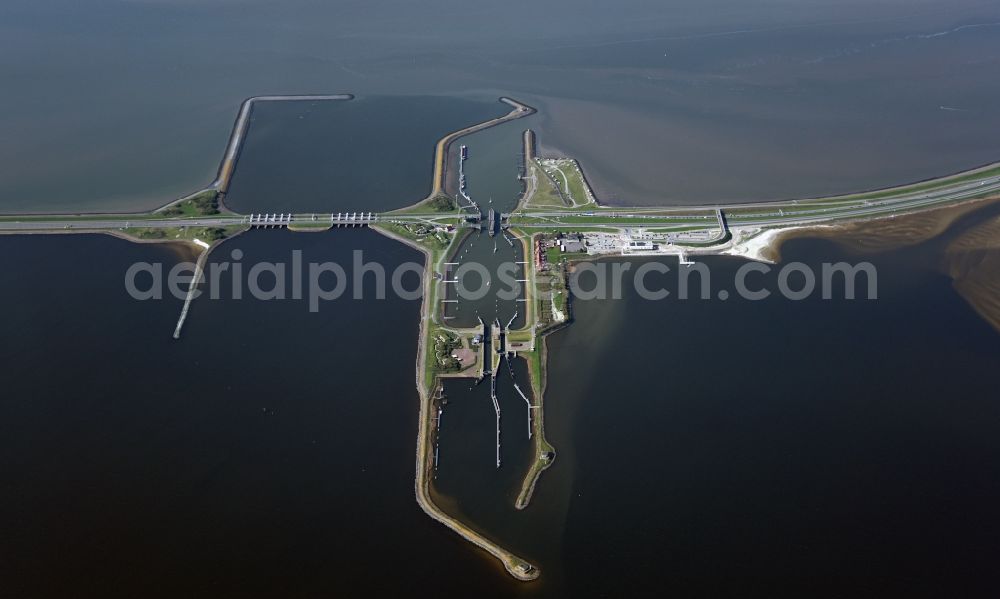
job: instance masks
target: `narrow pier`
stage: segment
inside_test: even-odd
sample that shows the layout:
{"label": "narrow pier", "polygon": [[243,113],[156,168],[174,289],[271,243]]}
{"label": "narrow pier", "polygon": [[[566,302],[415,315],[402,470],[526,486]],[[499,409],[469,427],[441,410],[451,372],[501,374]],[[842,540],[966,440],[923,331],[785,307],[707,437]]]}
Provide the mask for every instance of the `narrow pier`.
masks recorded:
{"label": "narrow pier", "polygon": [[524,400],[526,402],[528,409],[528,416],[527,420],[528,426],[528,440],[532,439],[532,416],[531,412],[534,407],[529,399],[516,382],[514,382],[514,388]]}
{"label": "narrow pier", "polygon": [[467,185],[467,181],[464,169],[464,164],[468,157],[468,149],[466,145],[462,145],[461,147],[459,163],[459,195],[478,211],[478,206],[466,192]]}
{"label": "narrow pier", "polygon": [[522,143],[523,141],[523,154],[525,163],[535,160],[535,137],[533,132],[530,128],[523,132]]}
{"label": "narrow pier", "polygon": [[433,462],[434,478],[436,478],[439,464],[440,435],[441,425],[441,420],[443,411],[443,407],[439,404],[438,406],[435,427],[434,454]]}
{"label": "narrow pier", "polygon": [[507,361],[508,369],[515,389],[525,402],[528,409],[528,416],[527,420],[528,430],[528,439],[531,440],[533,435],[532,424],[532,417],[531,412],[534,407],[532,405],[530,400],[519,386],[514,378],[514,374],[511,362],[510,356],[508,353]]}
{"label": "narrow pier", "polygon": [[188,292],[173,334],[173,339],[179,339],[184,324],[191,304],[194,298],[197,286],[203,278],[204,265],[211,250],[211,246],[202,252],[195,264],[195,270],[190,282]]}
{"label": "narrow pier", "polygon": [[496,382],[497,374],[495,370],[491,375],[491,398],[495,410],[496,420],[496,468],[501,468],[501,409],[496,394]]}
{"label": "narrow pier", "polygon": [[501,351],[499,335],[503,331],[497,318],[492,329],[483,324],[484,330],[484,343],[488,343],[488,350],[484,346],[484,369],[487,352],[490,357],[489,371],[484,371],[484,376],[489,373],[490,379],[490,393],[496,416],[496,430],[495,434],[496,446],[496,468],[500,468],[502,463],[501,440],[501,410],[496,393],[496,382],[499,371]]}

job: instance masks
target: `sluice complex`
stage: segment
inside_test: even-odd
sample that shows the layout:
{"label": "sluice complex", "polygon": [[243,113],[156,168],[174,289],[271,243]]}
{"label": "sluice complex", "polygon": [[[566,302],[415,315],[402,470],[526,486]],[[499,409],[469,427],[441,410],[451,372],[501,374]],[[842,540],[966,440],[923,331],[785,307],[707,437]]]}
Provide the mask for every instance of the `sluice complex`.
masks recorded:
{"label": "sluice complex", "polygon": [[[454,157],[456,172],[448,170],[451,144],[467,135],[533,114],[535,109],[509,98],[499,98],[512,109],[506,115],[447,134],[436,144],[430,195],[412,206],[389,212],[284,213],[278,212],[239,214],[226,207],[225,199],[256,102],[315,100],[350,101],[351,95],[263,96],[249,99],[241,106],[217,176],[209,186],[146,214],[0,215],[0,233],[106,233],[141,242],[187,242],[201,250],[187,298],[173,334],[180,338],[208,255],[227,239],[249,229],[286,228],[303,232],[367,226],[421,251],[425,257],[421,327],[415,373],[420,399],[415,486],[417,501],[427,514],[500,560],[511,575],[524,581],[538,577],[539,569],[436,506],[429,489],[440,459],[437,436],[443,416],[442,381],[453,377],[488,382],[496,416],[496,467],[502,467],[504,422],[495,383],[505,361],[513,379],[512,360],[526,361],[531,389],[514,388],[528,406],[527,434],[534,454],[514,507],[526,508],[543,471],[553,464],[557,451],[545,438],[544,401],[546,353],[545,336],[571,321],[567,268],[573,261],[605,256],[673,256],[683,264],[700,255],[729,254],[760,260],[770,259],[768,251],[782,232],[855,220],[886,218],[948,205],[997,197],[1000,192],[1000,162],[921,183],[842,196],[741,204],[681,206],[667,208],[606,206],[599,202],[575,159],[538,157],[535,136],[530,130],[523,134],[524,166],[518,175],[524,190],[515,209],[509,213],[481,208],[482,200],[467,193],[465,162],[470,159],[467,146],[461,145]],[[491,239],[500,236],[519,256],[517,281],[522,288],[513,317],[505,324],[493,313],[471,328],[450,326],[446,307],[461,304],[462,299],[449,293],[457,281],[452,274],[464,261],[458,251],[464,240],[485,230]],[[449,182],[458,193],[448,194]]]}

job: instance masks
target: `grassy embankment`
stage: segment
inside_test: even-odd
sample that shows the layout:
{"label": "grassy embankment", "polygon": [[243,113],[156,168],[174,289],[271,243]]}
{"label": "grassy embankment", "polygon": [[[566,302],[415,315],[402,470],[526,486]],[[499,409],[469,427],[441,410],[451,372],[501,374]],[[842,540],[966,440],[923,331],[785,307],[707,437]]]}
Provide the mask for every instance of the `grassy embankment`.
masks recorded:
{"label": "grassy embankment", "polygon": [[448,213],[454,213],[458,216],[458,204],[454,199],[444,193],[434,196],[430,196],[415,204],[386,213],[386,216],[390,218],[394,216],[404,216],[416,214],[425,215],[425,214],[444,215]]}
{"label": "grassy embankment", "polygon": [[448,345],[451,334],[462,332],[449,330],[438,323],[439,289],[435,276],[442,264],[462,240],[461,230],[448,234],[448,243],[436,235],[420,233],[413,223],[388,223],[381,220],[374,228],[421,250],[426,256],[426,267],[421,322],[420,350],[417,367],[417,383],[420,400],[420,411],[417,444],[415,489],[418,503],[429,516],[445,525],[465,539],[486,551],[501,561],[508,572],[520,580],[531,580],[538,577],[539,571],[528,562],[495,543],[456,518],[452,517],[435,504],[431,497],[430,488],[433,469],[433,440],[435,428],[435,404],[439,377],[448,375],[438,367],[437,350]]}
{"label": "grassy embankment", "polygon": [[207,189],[163,207],[153,212],[154,215],[165,217],[192,217],[217,215],[221,213],[218,200],[218,193],[213,189]]}
{"label": "grassy embankment", "polygon": [[[205,190],[143,216],[143,218],[178,218],[177,227],[153,227],[131,226],[121,229],[121,233],[132,238],[145,241],[192,241],[196,239],[209,243],[222,240],[246,229],[247,225],[235,225],[220,227],[195,226],[184,224],[183,219],[217,216],[220,212],[217,193],[213,190]],[[130,220],[141,220],[134,217]]]}
{"label": "grassy embankment", "polygon": [[526,361],[531,385],[533,460],[522,482],[522,486],[515,503],[516,509],[524,509],[529,503],[540,476],[553,463],[556,453],[555,449],[547,439],[545,433],[544,393],[546,385],[546,365],[547,355],[545,336],[555,328],[568,321],[555,321],[551,307],[550,294],[555,294],[559,308],[566,315],[567,291],[562,271],[549,275],[542,276],[536,271],[533,257],[535,240],[540,234],[532,234],[520,229],[513,228],[508,231],[522,243],[526,270],[525,303],[526,315],[524,328],[507,333],[508,341],[528,344],[531,350],[517,350],[517,355]]}
{"label": "grassy embankment", "polygon": [[536,400],[531,404],[538,407],[533,410],[532,421],[534,452],[534,459],[525,475],[521,489],[515,501],[515,508],[520,510],[526,508],[529,503],[542,472],[551,466],[554,461],[556,453],[554,447],[548,441],[545,435],[544,420],[544,407],[543,400],[546,384],[546,367],[547,353],[544,333],[536,341],[534,351],[518,353],[526,360],[531,384],[531,394]]}
{"label": "grassy embankment", "polygon": [[659,215],[655,214],[627,216],[615,216],[603,215],[599,213],[583,215],[568,212],[564,215],[552,216],[535,216],[515,215],[510,217],[511,226],[524,225],[545,225],[547,231],[551,226],[554,230],[564,225],[574,225],[593,226],[602,224],[608,226],[618,228],[629,225],[646,227],[665,227],[669,226],[688,227],[703,221],[710,226],[717,224],[717,218],[714,212],[706,212],[702,213],[692,210],[691,215]]}
{"label": "grassy embankment", "polygon": [[148,220],[161,220],[167,218],[195,218],[203,216],[212,216],[221,214],[219,209],[215,190],[205,190],[187,198],[173,203],[151,212],[131,214],[127,213],[89,214],[42,214],[20,215],[6,215],[0,216],[0,220],[22,222],[57,221],[92,221],[96,219],[111,221],[121,221],[126,222]]}
{"label": "grassy embankment", "polygon": [[71,222],[76,221],[93,221],[99,218],[100,220],[130,222],[128,221],[158,220],[163,218],[161,215],[153,213],[144,213],[140,214],[107,214],[93,215],[79,214],[65,215],[57,214],[41,215],[37,214],[25,215],[4,215],[0,216],[0,221],[7,222],[30,222],[63,221]]}
{"label": "grassy embankment", "polygon": [[[751,215],[765,215],[769,217],[793,219],[799,217],[829,215],[835,218],[838,211],[849,211],[868,207],[871,202],[893,199],[900,196],[938,191],[951,186],[972,182],[984,178],[1000,175],[1000,164],[985,167],[931,180],[894,187],[825,198],[813,198],[777,203],[772,205],[743,208],[736,206],[727,209],[726,214],[735,225],[743,218],[751,218]],[[996,192],[986,192],[964,199],[972,199],[992,195]],[[915,206],[914,210],[923,210],[928,206]],[[897,208],[906,211],[906,205]],[[818,209],[824,212],[810,214]],[[954,200],[940,200],[945,203]],[[886,212],[893,207],[887,206]]]}
{"label": "grassy embankment", "polygon": [[[563,222],[547,218],[526,217],[521,214],[524,210],[537,209],[565,210],[574,221],[573,211],[600,211],[592,192],[575,160],[549,160],[543,163],[536,159],[529,163],[529,176],[534,176],[535,184],[528,197],[524,198],[509,220],[511,225],[509,232],[522,243],[526,274],[525,303],[526,311],[525,328],[507,333],[509,341],[526,343],[531,349],[518,351],[518,356],[526,360],[531,386],[533,458],[515,501],[515,509],[525,509],[529,504],[541,475],[554,462],[556,451],[545,435],[544,395],[547,383],[547,362],[546,335],[557,327],[568,323],[568,292],[565,275],[567,262],[559,256],[559,261],[549,260],[555,271],[544,275],[536,271],[534,257],[535,242],[544,235],[517,227],[518,224],[545,224],[548,232],[598,232],[612,230],[604,227],[586,227],[586,220],[566,223],[565,230],[557,226]],[[563,320],[557,322],[553,308],[563,313]],[[548,251],[546,257],[557,258]],[[548,165],[548,173],[543,165]]]}
{"label": "grassy embankment", "polygon": [[536,159],[528,163],[528,176],[534,178],[536,184],[532,194],[521,207],[531,209],[586,210],[591,210],[599,208],[577,162],[573,159],[564,158],[560,159]]}
{"label": "grassy embankment", "polygon": [[[463,236],[456,232],[447,232],[438,227],[420,223],[395,223],[382,221],[373,226],[390,233],[425,251],[427,255],[428,271],[425,276],[433,278],[428,290],[429,296],[425,300],[427,304],[427,311],[425,315],[426,335],[422,340],[424,361],[422,368],[421,386],[429,393],[435,386],[436,375],[454,371],[451,364],[439,364],[437,360],[439,339],[443,336],[447,337],[456,336],[460,333],[439,324],[436,314],[440,302],[438,285],[434,283],[434,278],[445,258],[459,242]],[[441,343],[442,347],[447,344]]]}
{"label": "grassy embankment", "polygon": [[925,181],[893,187],[824,198],[808,199],[799,201],[798,205],[803,205],[807,203],[826,204],[830,203],[885,199],[900,195],[930,191],[953,185],[969,182],[988,177],[1000,175],[1000,164],[993,164],[987,166]]}
{"label": "grassy embankment", "polygon": [[161,227],[153,228],[134,227],[124,228],[119,231],[123,234],[134,239],[145,241],[192,241],[196,239],[209,243],[225,239],[245,230],[248,225],[236,225],[225,227],[196,227],[182,226],[166,228]]}
{"label": "grassy embankment", "polygon": [[287,230],[298,232],[321,232],[329,230],[333,227],[330,222],[319,222],[321,221],[311,222],[307,221],[305,222],[293,222],[287,225]]}

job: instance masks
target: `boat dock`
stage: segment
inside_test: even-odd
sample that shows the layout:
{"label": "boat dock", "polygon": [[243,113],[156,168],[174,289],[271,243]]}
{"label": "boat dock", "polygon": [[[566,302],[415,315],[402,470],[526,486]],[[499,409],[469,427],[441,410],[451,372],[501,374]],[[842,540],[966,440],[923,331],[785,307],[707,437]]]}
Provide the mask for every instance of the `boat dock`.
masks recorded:
{"label": "boat dock", "polygon": [[529,399],[516,382],[514,382],[514,386],[515,390],[519,393],[526,403],[528,408],[528,416],[527,420],[528,428],[528,439],[530,440],[532,437],[532,418],[531,411],[536,407],[531,404]]}
{"label": "boat dock", "polygon": [[466,176],[464,172],[464,164],[468,156],[468,149],[466,145],[462,145],[461,148],[459,164],[459,191],[461,196],[466,200],[471,202],[471,198],[466,193],[467,183]]}
{"label": "boat dock", "polygon": [[501,468],[501,409],[496,394],[496,381],[497,375],[495,370],[491,375],[491,398],[495,410],[496,420],[496,468]]}
{"label": "boat dock", "polygon": [[[531,440],[533,435],[532,426],[532,416],[531,411],[537,407],[532,405],[530,400],[520,387],[516,381],[511,363],[511,356],[513,352],[507,354],[507,360],[508,370],[512,380],[515,389],[525,402],[528,409],[528,416],[527,420],[528,430],[528,439]],[[513,322],[513,317],[510,321]]]}

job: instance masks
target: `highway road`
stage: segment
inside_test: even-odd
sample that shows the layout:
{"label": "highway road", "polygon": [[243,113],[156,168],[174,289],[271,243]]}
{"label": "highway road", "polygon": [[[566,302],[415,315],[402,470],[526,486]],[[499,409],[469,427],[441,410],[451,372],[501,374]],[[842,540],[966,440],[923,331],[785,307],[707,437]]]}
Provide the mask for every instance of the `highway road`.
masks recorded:
{"label": "highway road", "polygon": [[[531,229],[608,227],[621,229],[630,227],[687,228],[704,223],[704,228],[718,229],[718,209],[724,210],[730,226],[791,226],[882,215],[896,214],[1000,193],[1000,174],[986,169],[983,177],[953,184],[929,182],[918,185],[919,189],[898,188],[899,193],[873,199],[792,200],[785,202],[709,206],[618,208],[600,208],[589,211],[527,210],[516,211],[512,226]],[[229,214],[195,217],[157,218],[156,214],[148,215],[32,215],[0,217],[0,233],[112,231],[130,228],[225,227],[236,226],[285,226],[290,224],[319,225],[364,225],[380,220],[398,223],[431,224],[443,219],[455,219],[455,213],[416,214],[339,213],[325,214]],[[881,195],[889,192],[873,192],[865,195]],[[520,222],[526,218],[535,222]]]}
{"label": "highway road", "polygon": [[76,216],[54,216],[50,218],[37,216],[25,216],[22,221],[17,216],[0,217],[0,232],[74,231],[100,231],[136,228],[223,227],[244,225],[261,227],[284,226],[291,224],[322,225],[359,225],[373,223],[379,218],[377,213],[294,214],[256,214],[250,215],[219,215],[179,218],[157,218],[146,215],[118,216],[114,215]]}
{"label": "highway road", "polygon": [[977,197],[1000,193],[1000,176],[972,184],[957,186],[944,191],[913,194],[904,199],[895,198],[863,202],[861,206],[803,210],[794,210],[794,216],[786,214],[776,216],[772,213],[752,214],[726,213],[731,225],[738,226],[750,225],[805,224],[833,220],[839,220],[889,214],[898,214],[935,205],[954,203]]}
{"label": "highway road", "polygon": [[239,216],[211,217],[204,217],[197,219],[136,219],[131,221],[120,218],[103,218],[96,215],[93,219],[87,218],[64,218],[55,217],[51,220],[27,220],[23,221],[11,220],[0,221],[0,231],[13,232],[51,231],[58,230],[69,231],[73,230],[82,231],[119,230],[126,228],[171,228],[188,226],[201,227],[224,227],[246,223],[246,217]]}

